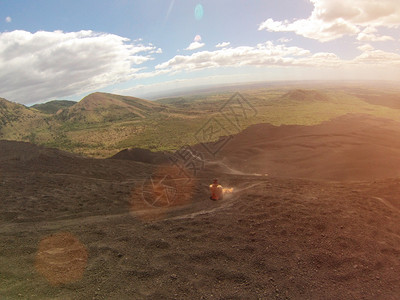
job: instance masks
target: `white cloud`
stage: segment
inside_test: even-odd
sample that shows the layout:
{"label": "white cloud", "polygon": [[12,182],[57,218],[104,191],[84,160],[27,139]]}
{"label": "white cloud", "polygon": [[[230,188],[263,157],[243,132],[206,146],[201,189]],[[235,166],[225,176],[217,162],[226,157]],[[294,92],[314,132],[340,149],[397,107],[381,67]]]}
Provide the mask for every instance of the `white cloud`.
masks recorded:
{"label": "white cloud", "polygon": [[287,38],[281,37],[283,38],[279,38],[277,41],[281,43],[286,43],[291,41],[292,40]]}
{"label": "white cloud", "polygon": [[[201,84],[254,81],[263,80],[337,79],[393,79],[399,76],[400,54],[377,50],[369,44],[360,45],[358,49],[363,53],[352,59],[342,59],[333,53],[325,52],[313,53],[307,49],[296,47],[289,47],[285,45],[276,45],[270,41],[253,46],[244,46],[233,48],[224,48],[213,51],[203,51],[185,55],[178,55],[167,61],[156,66],[154,71],[136,74],[138,79],[143,78],[155,77],[160,75],[169,74],[185,76],[185,72],[193,72],[213,68],[221,70],[219,77],[211,80],[209,76],[203,77],[208,72],[198,72],[190,76],[194,80],[175,80],[147,85],[136,85],[132,88],[116,91],[121,94],[129,94],[134,96],[153,97],[169,90],[184,88],[186,86],[197,86]],[[245,71],[233,72],[231,68],[239,68],[246,67]]]}
{"label": "white cloud", "polygon": [[191,55],[178,55],[168,61],[156,66],[156,70],[169,70],[170,72],[183,71],[189,71],[209,68],[250,65],[257,66],[270,66],[277,65],[284,66],[293,65],[297,63],[296,57],[307,56],[311,55],[310,51],[297,47],[288,47],[284,45],[275,45],[269,41],[261,44],[259,44],[255,47],[244,46],[233,48],[225,48],[214,51],[203,51],[194,53]]}
{"label": "white cloud", "polygon": [[275,21],[271,19],[268,19],[260,25],[258,30],[266,30],[272,32],[294,32],[297,34],[308,38],[320,40],[320,41],[324,42],[336,39],[341,37],[345,34],[355,34],[359,32],[358,28],[350,23],[346,22],[343,20],[339,20],[333,23],[326,23],[321,20],[313,19],[303,19],[290,23],[287,20],[283,22]]}
{"label": "white cloud", "polygon": [[202,37],[200,35],[196,35],[194,38],[192,43],[186,48],[183,50],[187,50],[189,51],[201,48],[202,47],[206,45],[203,43],[201,43]]}
{"label": "white cloud", "polygon": [[294,61],[294,65],[301,66],[307,66],[321,68],[333,68],[342,66],[346,64],[346,62],[340,59],[337,55],[333,53],[319,52],[309,56],[299,59],[295,62]]}
{"label": "white cloud", "polygon": [[157,48],[156,50],[153,50],[148,53],[154,54],[152,53],[159,54],[163,53],[161,48]]}
{"label": "white cloud", "polygon": [[5,22],[9,23],[12,22],[12,18],[9,16],[8,16],[5,18]]}
{"label": "white cloud", "polygon": [[60,98],[90,91],[133,78],[140,69],[134,67],[152,59],[148,54],[152,51],[159,51],[156,47],[142,44],[133,44],[126,38],[111,34],[84,31],[65,33],[61,31],[50,32],[40,31],[35,33],[20,30],[0,33],[0,97],[26,104],[37,102],[53,98]]}
{"label": "white cloud", "polygon": [[396,53],[387,52],[380,50],[369,49],[365,51],[360,55],[354,59],[351,63],[355,64],[368,65],[374,65],[383,67],[384,66],[400,66],[400,55]]}
{"label": "white cloud", "polygon": [[358,47],[356,48],[360,50],[363,52],[374,50],[374,47],[369,44],[364,44],[366,45],[362,45]]}
{"label": "white cloud", "polygon": [[294,32],[299,35],[324,42],[332,40],[348,35],[358,35],[358,40],[382,41],[392,39],[390,36],[381,36],[376,32],[379,27],[391,28],[400,26],[400,1],[396,0],[355,0],[351,1],[345,0],[309,0],[313,3],[314,8],[309,18],[296,20],[292,22],[287,20],[281,21],[275,21],[270,18],[260,24],[258,30],[266,30],[272,32]]}
{"label": "white cloud", "polygon": [[366,27],[363,31],[358,34],[357,39],[357,40],[362,41],[383,41],[394,40],[394,38],[390,36],[382,36],[375,34],[379,31],[376,28],[372,27]]}
{"label": "white cloud", "polygon": [[193,42],[186,48],[183,50],[193,50],[198,49],[204,46],[205,46],[205,44],[200,42],[195,42],[197,41]]}
{"label": "white cloud", "polygon": [[343,60],[334,53],[324,52],[313,53],[309,50],[297,47],[289,47],[285,45],[276,45],[269,41],[253,47],[244,46],[233,48],[225,48],[212,51],[202,51],[194,53],[190,55],[178,55],[167,61],[155,66],[156,71],[163,71],[167,73],[188,72],[212,68],[251,66],[262,67],[300,67],[323,68],[330,68],[362,66],[392,66],[400,64],[400,55],[395,53],[385,52],[380,50],[376,50],[368,44],[357,48],[363,53],[352,60]]}
{"label": "white cloud", "polygon": [[230,44],[230,42],[221,42],[223,43],[219,43],[214,47],[219,48],[224,48],[229,46]]}

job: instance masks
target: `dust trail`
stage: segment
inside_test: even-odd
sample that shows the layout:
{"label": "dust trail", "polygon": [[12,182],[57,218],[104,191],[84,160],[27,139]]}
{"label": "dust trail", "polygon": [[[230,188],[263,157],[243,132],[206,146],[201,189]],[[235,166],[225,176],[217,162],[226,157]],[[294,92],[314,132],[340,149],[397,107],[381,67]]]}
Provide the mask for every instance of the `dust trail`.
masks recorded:
{"label": "dust trail", "polygon": [[250,174],[242,172],[243,171],[236,170],[227,165],[221,161],[202,161],[205,162],[207,165],[207,167],[211,167],[216,165],[222,168],[224,173],[234,175],[254,175],[258,176],[260,174]]}
{"label": "dust trail", "polygon": [[233,192],[232,194],[228,194],[227,197],[224,197],[224,200],[220,200],[221,205],[218,206],[211,209],[205,209],[201,210],[191,213],[173,217],[167,219],[171,220],[184,219],[189,218],[193,218],[200,215],[205,215],[210,214],[223,209],[229,208],[233,206],[235,202],[234,200],[237,200],[241,193],[242,192],[244,191],[260,185],[264,183],[265,182],[259,182],[239,189],[233,186]]}
{"label": "dust trail", "polygon": [[382,203],[386,206],[392,209],[393,210],[398,211],[396,212],[400,213],[400,209],[399,209],[391,204],[391,203],[383,198],[377,197],[371,197],[373,198],[380,201]]}
{"label": "dust trail", "polygon": [[237,194],[239,192],[246,191],[244,190],[250,189],[256,186],[258,186],[264,183],[264,181],[256,183],[254,183],[251,185],[244,187],[240,189],[239,189],[235,187],[234,188],[234,194]]}
{"label": "dust trail", "polygon": [[[371,197],[379,201],[386,206],[391,209],[399,213],[400,213],[400,211],[397,207],[393,206],[390,202],[383,198],[377,197]],[[393,232],[387,232],[387,233],[400,239],[400,235],[397,234]]]}

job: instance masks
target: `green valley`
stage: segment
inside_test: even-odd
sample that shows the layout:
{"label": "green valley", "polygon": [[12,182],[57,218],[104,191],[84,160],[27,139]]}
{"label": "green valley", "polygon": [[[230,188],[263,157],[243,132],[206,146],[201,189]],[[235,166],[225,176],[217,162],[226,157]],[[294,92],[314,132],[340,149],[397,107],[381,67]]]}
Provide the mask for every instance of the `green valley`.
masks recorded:
{"label": "green valley", "polygon": [[[330,119],[350,113],[365,114],[396,120],[400,117],[400,90],[393,88],[357,84],[344,86],[340,85],[308,84],[309,85],[243,86],[237,89],[240,93],[235,95],[234,87],[224,90],[210,91],[194,95],[185,95],[174,98],[167,98],[150,101],[138,98],[104,93],[90,94],[78,102],[66,101],[55,101],[27,107],[0,98],[0,139],[27,141],[93,157],[110,157],[124,148],[137,147],[158,151],[172,151],[184,145],[216,140],[219,135],[235,134],[253,124],[268,123],[275,125],[291,124],[296,125],[314,125]],[[210,120],[219,126],[219,132],[209,136],[201,134]]]}

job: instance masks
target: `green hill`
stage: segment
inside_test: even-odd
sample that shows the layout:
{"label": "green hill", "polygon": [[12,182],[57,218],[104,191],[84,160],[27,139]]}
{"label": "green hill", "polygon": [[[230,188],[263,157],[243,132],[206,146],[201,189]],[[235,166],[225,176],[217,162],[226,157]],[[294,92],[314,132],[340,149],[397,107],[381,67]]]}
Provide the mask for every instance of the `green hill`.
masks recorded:
{"label": "green hill", "polygon": [[65,100],[55,100],[44,103],[33,105],[32,108],[34,108],[40,111],[41,112],[48,114],[55,114],[61,110],[68,108],[76,104],[76,102],[75,101]]}
{"label": "green hill", "polygon": [[12,102],[7,100],[3,98],[0,98],[0,139],[20,140],[25,139],[29,140],[29,138],[32,128],[37,128],[43,125],[44,119],[41,113],[37,111],[28,108],[23,105]]}
{"label": "green hill", "polygon": [[142,99],[133,97],[123,96],[106,93],[97,92],[87,96],[80,101],[79,102],[58,114],[58,119],[68,122],[89,123],[96,123],[111,122],[127,120],[138,118],[144,118],[152,114],[163,110],[163,106],[157,103]]}
{"label": "green hill", "polygon": [[21,120],[21,117],[25,116],[34,115],[32,114],[34,113],[24,106],[16,103],[11,102],[3,98],[0,98],[0,128],[2,128],[12,124]]}

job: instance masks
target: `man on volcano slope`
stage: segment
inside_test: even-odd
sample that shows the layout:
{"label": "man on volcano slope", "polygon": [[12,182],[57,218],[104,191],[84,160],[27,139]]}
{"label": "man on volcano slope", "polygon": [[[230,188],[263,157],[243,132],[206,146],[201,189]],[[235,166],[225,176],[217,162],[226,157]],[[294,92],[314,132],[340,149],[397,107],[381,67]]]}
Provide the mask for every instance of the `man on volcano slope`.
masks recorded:
{"label": "man on volcano slope", "polygon": [[218,184],[218,179],[215,178],[213,181],[213,184],[210,185],[210,192],[211,194],[210,199],[215,201],[218,200],[222,200],[223,198],[223,190],[222,186]]}

